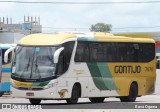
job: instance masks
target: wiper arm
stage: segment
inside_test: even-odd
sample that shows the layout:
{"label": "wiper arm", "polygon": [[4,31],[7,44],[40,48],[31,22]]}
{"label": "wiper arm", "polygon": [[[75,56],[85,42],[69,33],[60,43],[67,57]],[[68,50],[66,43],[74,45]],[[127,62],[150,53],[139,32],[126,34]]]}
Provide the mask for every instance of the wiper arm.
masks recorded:
{"label": "wiper arm", "polygon": [[27,72],[30,65],[30,58],[29,56],[28,63],[24,69],[21,75],[19,76],[22,77],[24,72],[25,72],[26,70]]}
{"label": "wiper arm", "polygon": [[36,59],[35,65],[36,67],[35,72],[36,74],[36,70],[39,76],[39,80],[41,77],[40,72],[38,66],[38,62],[37,64],[38,56]]}
{"label": "wiper arm", "polygon": [[30,56],[28,61],[27,68],[27,72],[30,65]]}

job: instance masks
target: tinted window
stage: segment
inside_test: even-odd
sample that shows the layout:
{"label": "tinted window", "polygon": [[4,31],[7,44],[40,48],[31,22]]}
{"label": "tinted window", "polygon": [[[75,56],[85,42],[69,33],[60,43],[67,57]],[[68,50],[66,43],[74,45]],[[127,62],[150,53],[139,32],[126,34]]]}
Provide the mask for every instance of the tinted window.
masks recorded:
{"label": "tinted window", "polygon": [[142,60],[142,46],[141,48],[140,44],[134,43],[117,43],[116,47],[117,55],[117,61],[120,62],[141,62]]}
{"label": "tinted window", "polygon": [[147,62],[153,60],[155,56],[155,45],[153,44],[142,44],[143,48],[143,62]]}
{"label": "tinted window", "polygon": [[148,62],[154,59],[155,55],[155,49],[154,44],[150,44],[136,43],[125,43],[107,42],[79,42],[77,46],[77,49],[75,57],[75,61],[78,62]]}
{"label": "tinted window", "polygon": [[69,42],[62,44],[62,47],[64,47],[64,49],[61,53],[59,57],[58,66],[56,72],[56,74],[60,75],[67,71],[68,70],[71,57],[74,45],[75,42]]}
{"label": "tinted window", "polygon": [[89,53],[90,55],[89,51],[90,53],[89,49],[88,42],[79,42],[77,45],[77,47],[75,59],[76,62],[88,62],[89,60],[89,55],[90,57]]}

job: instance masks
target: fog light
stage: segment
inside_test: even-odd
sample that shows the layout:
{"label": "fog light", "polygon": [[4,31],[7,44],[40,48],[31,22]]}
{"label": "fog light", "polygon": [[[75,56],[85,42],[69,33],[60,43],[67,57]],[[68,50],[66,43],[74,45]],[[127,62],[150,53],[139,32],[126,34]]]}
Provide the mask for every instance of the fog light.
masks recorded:
{"label": "fog light", "polygon": [[51,92],[50,95],[53,95],[55,93]]}

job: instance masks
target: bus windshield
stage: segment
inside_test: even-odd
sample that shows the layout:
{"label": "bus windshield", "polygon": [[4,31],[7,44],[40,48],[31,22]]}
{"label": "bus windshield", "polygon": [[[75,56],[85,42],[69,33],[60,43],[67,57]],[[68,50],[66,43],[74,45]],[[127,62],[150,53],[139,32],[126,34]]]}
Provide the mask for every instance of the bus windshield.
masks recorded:
{"label": "bus windshield", "polygon": [[54,64],[53,57],[55,50],[56,52],[57,47],[31,47],[17,46],[16,48],[15,57],[13,61],[12,75],[17,78],[31,80],[40,80],[46,78],[52,77],[55,76],[55,68],[56,64]]}

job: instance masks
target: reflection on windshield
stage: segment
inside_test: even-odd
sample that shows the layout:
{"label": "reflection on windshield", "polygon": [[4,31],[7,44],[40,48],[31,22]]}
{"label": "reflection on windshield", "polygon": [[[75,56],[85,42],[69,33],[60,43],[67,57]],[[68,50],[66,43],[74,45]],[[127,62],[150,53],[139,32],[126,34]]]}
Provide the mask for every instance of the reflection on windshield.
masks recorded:
{"label": "reflection on windshield", "polygon": [[50,77],[55,75],[55,64],[53,62],[53,55],[56,49],[56,47],[27,47],[17,46],[15,56],[13,67],[14,71],[12,71],[13,75],[14,75],[19,78],[28,79],[40,79]]}

